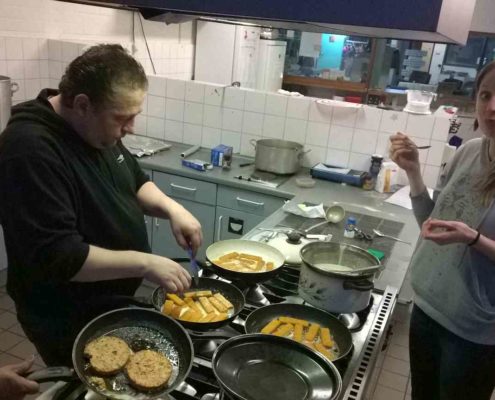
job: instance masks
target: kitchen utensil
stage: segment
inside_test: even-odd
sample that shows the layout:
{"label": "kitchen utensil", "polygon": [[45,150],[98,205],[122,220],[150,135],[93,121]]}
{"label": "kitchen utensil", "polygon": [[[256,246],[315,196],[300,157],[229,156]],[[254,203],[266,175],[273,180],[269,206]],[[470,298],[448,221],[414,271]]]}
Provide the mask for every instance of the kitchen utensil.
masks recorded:
{"label": "kitchen utensil", "polygon": [[[251,284],[266,281],[278,274],[278,269],[283,265],[285,258],[283,254],[275,248],[264,243],[247,240],[237,239],[232,239],[215,242],[206,249],[206,256],[211,265],[211,269],[220,276],[230,279],[240,281]],[[274,263],[274,267],[271,271],[247,273],[229,270],[215,264],[214,261],[220,257],[231,252],[245,253],[262,257],[265,262],[270,261]]]}
{"label": "kitchen utensil", "polygon": [[368,305],[373,287],[373,277],[375,273],[383,269],[378,259],[363,249],[349,244],[333,242],[314,242],[306,245],[302,248],[300,253],[302,261],[299,284],[299,295],[311,305],[333,313],[350,313],[362,310]]}
{"label": "kitchen utensil", "polygon": [[254,162],[246,162],[248,163],[243,163],[239,164],[239,167],[242,167],[240,168],[244,167],[254,165]]}
{"label": "kitchen utensil", "polygon": [[425,145],[427,146],[413,146],[417,149],[420,150],[432,148],[431,147],[430,145]]}
{"label": "kitchen utensil", "polygon": [[[210,290],[215,293],[219,292],[225,297],[234,305],[234,309],[229,314],[229,318],[221,321],[205,323],[198,323],[178,320],[179,323],[186,328],[196,331],[204,331],[217,329],[229,323],[237,317],[244,307],[245,303],[245,298],[241,291],[233,285],[227,282],[217,279],[206,278],[200,277],[197,283],[193,283],[188,291],[205,290]],[[152,295],[152,302],[155,308],[160,311],[166,299],[167,291],[163,288],[156,288]]]}
{"label": "kitchen utensil", "polygon": [[243,180],[256,183],[262,185],[274,188],[275,188],[279,185],[276,183],[267,181],[252,177],[248,176],[247,176],[237,175],[239,176],[234,176],[235,179]]}
{"label": "kitchen utensil", "polygon": [[339,320],[330,314],[317,308],[300,304],[295,304],[283,303],[281,304],[274,304],[258,308],[249,314],[245,323],[245,330],[247,334],[256,333],[260,333],[265,326],[274,319],[283,316],[306,320],[312,323],[316,323],[323,327],[329,328],[334,340],[339,348],[339,356],[332,362],[336,362],[346,356],[351,351],[353,346],[351,333]]}
{"label": "kitchen utensil", "polygon": [[238,336],[225,341],[218,347],[213,356],[212,363],[213,371],[221,387],[235,400],[281,400],[294,399],[317,400],[333,400],[338,397],[342,388],[342,382],[339,372],[333,364],[307,346],[289,339],[270,335],[256,334]]}
{"label": "kitchen utensil", "polygon": [[359,239],[362,239],[367,241],[371,241],[373,240],[373,236],[356,227],[354,227],[355,237]]}
{"label": "kitchen utensil", "polygon": [[436,93],[426,91],[418,90],[406,90],[407,96],[407,104],[403,111],[415,114],[431,114],[430,107],[432,100],[436,99],[437,95]]}
{"label": "kitchen utensil", "polygon": [[190,263],[193,275],[194,282],[196,286],[199,284],[199,266],[193,254],[193,253],[192,249],[188,249],[187,252],[189,256],[190,260]]}
{"label": "kitchen utensil", "polygon": [[387,235],[376,229],[373,229],[374,234],[378,237],[381,237],[386,238],[400,242],[411,245],[411,242],[405,241],[393,236]]}
{"label": "kitchen utensil", "polygon": [[250,142],[255,148],[255,166],[257,170],[272,172],[276,174],[293,174],[299,171],[301,164],[301,160],[304,154],[303,145],[295,142],[277,139],[263,139],[257,140],[252,139]]}
{"label": "kitchen utensil", "polygon": [[316,224],[310,227],[304,231],[306,233],[318,227],[326,224],[330,222],[331,223],[336,224],[340,222],[344,219],[345,215],[345,210],[342,206],[338,205],[334,205],[329,207],[328,207],[325,213],[325,221]]}
{"label": "kitchen utensil", "polygon": [[[156,399],[174,390],[187,376],[192,366],[193,358],[193,347],[191,339],[185,329],[174,320],[156,311],[139,308],[125,308],[111,311],[101,315],[91,321],[81,330],[74,343],[72,355],[74,369],[63,367],[53,367],[35,371],[26,377],[41,382],[64,380],[70,381],[79,379],[95,392],[106,398],[118,400],[126,400],[130,398],[138,400]],[[88,342],[105,335],[118,336],[127,342],[133,351],[152,349],[163,353],[172,362],[173,370],[168,385],[161,389],[147,393],[138,391],[129,385],[124,371],[114,376],[104,378],[107,384],[107,389],[103,390],[90,382],[91,374],[86,357],[84,355],[84,348]]]}

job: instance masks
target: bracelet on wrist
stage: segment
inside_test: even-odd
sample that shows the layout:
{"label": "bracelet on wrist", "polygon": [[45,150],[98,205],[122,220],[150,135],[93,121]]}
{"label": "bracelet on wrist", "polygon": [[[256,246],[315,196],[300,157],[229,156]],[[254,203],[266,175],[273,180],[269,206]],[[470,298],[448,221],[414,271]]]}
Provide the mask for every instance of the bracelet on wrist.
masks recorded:
{"label": "bracelet on wrist", "polygon": [[472,241],[467,244],[468,246],[472,246],[476,244],[478,241],[481,235],[480,231],[478,230],[477,229],[477,234],[475,238]]}

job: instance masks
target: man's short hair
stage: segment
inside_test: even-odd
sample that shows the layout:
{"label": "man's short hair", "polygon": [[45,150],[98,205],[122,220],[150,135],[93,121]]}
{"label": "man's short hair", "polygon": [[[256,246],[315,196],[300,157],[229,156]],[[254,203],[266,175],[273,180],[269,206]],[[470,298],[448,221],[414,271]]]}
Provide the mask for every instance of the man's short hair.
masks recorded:
{"label": "man's short hair", "polygon": [[114,105],[121,94],[141,90],[146,91],[148,86],[146,75],[143,68],[120,44],[102,44],[91,47],[69,64],[59,84],[59,88],[63,104],[68,107],[72,107],[74,97],[80,94],[86,94],[96,108],[108,107]]}

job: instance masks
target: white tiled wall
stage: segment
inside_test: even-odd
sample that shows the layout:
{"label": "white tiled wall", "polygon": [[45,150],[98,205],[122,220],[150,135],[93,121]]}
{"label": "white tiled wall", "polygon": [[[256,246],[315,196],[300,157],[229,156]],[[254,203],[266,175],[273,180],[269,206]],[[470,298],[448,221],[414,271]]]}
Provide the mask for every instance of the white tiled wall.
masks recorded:
{"label": "white tiled wall", "polygon": [[440,169],[440,164],[449,128],[448,119],[431,116],[418,116],[400,112],[385,111],[372,107],[364,106],[360,109],[333,107],[316,103],[315,98],[295,98],[274,94],[191,81],[185,81],[160,77],[151,77],[147,106],[137,120],[137,132],[159,138],[211,147],[221,143],[233,146],[235,152],[250,156],[255,155],[251,141],[263,138],[278,138],[304,143],[306,150],[311,150],[305,154],[304,165],[309,166],[322,162],[364,170],[369,168],[370,156],[375,153],[388,155],[388,139],[391,134],[400,131],[409,134],[418,145],[432,145],[431,149],[420,151],[420,159],[425,180],[429,186],[434,186]]}

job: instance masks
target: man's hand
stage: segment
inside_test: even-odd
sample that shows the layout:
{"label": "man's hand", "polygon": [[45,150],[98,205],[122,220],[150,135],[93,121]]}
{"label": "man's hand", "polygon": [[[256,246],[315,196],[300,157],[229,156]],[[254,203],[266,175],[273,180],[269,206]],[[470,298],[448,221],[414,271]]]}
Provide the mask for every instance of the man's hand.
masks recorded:
{"label": "man's hand", "polygon": [[477,235],[477,231],[462,222],[456,221],[448,221],[432,219],[428,219],[423,223],[421,233],[424,239],[431,240],[439,245],[443,245],[455,243],[469,243],[475,239]]}
{"label": "man's hand", "polygon": [[146,279],[158,285],[167,289],[167,291],[180,293],[189,288],[191,283],[191,277],[187,271],[179,264],[167,258],[151,254],[146,254],[147,258],[145,264],[145,270],[143,276]]}
{"label": "man's hand", "polygon": [[28,394],[34,394],[39,392],[39,383],[27,379],[22,376],[28,372],[32,366],[34,361],[34,358],[17,364],[8,365],[0,368],[0,399],[11,400],[21,400]]}
{"label": "man's hand", "polygon": [[169,217],[172,231],[179,246],[186,250],[191,248],[194,256],[197,252],[203,241],[203,237],[200,223],[192,214],[180,205],[171,210]]}

